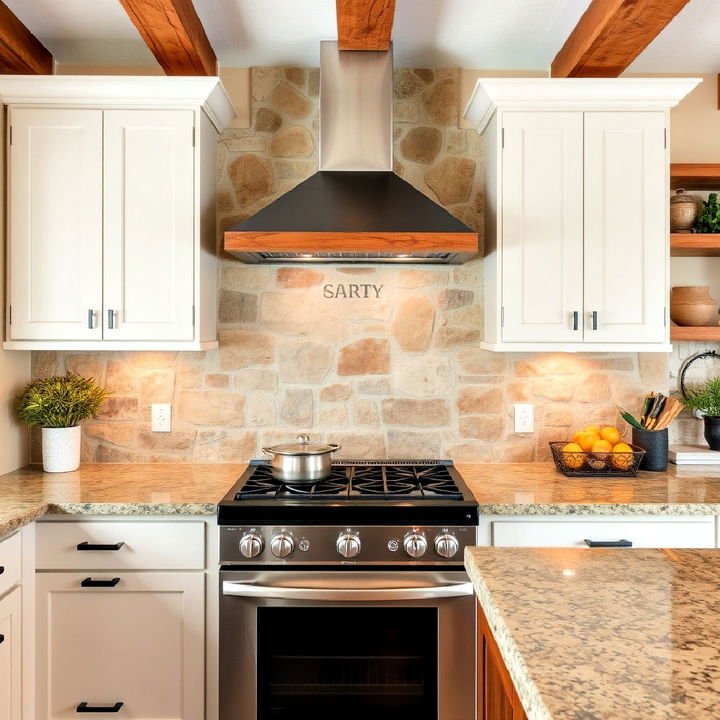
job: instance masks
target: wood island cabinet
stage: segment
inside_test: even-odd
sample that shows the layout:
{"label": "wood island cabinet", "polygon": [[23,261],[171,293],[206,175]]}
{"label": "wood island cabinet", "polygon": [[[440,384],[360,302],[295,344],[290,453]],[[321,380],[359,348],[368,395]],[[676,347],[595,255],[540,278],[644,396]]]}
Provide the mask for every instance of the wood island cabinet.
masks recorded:
{"label": "wood island cabinet", "polygon": [[477,701],[478,715],[478,720],[528,720],[526,715],[488,624],[482,609],[478,602],[477,607],[477,644],[477,656],[478,679],[477,685],[478,697]]}

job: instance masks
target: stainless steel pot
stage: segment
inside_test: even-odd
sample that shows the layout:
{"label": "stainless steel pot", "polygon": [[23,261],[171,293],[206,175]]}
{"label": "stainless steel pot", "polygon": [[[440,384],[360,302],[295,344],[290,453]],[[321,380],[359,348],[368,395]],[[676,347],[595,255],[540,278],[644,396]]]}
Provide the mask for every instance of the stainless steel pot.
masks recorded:
{"label": "stainless steel pot", "polygon": [[331,472],[331,454],[341,447],[336,444],[321,444],[311,443],[308,435],[299,435],[296,443],[291,443],[262,448],[262,451],[272,457],[271,464],[273,477],[285,483],[298,485],[315,483],[330,476]]}

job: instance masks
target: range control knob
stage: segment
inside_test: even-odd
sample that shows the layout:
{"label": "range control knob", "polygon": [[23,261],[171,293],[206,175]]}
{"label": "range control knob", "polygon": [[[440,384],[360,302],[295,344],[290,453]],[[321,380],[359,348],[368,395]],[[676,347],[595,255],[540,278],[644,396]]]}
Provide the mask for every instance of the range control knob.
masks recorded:
{"label": "range control knob", "polygon": [[239,548],[242,555],[246,558],[253,558],[258,556],[262,552],[264,545],[262,537],[256,533],[250,532],[245,532],[242,537],[239,544]]}
{"label": "range control knob", "polygon": [[338,538],[336,544],[337,552],[345,558],[352,558],[358,555],[361,549],[361,542],[359,536],[353,533],[343,533]]}
{"label": "range control knob", "polygon": [[411,533],[404,538],[403,545],[406,552],[411,558],[418,558],[424,555],[427,549],[427,541],[424,535],[417,533]]}
{"label": "range control knob", "polygon": [[448,559],[453,557],[458,552],[459,546],[458,539],[453,535],[448,533],[439,535],[435,539],[434,544],[436,553],[440,556]]}
{"label": "range control knob", "polygon": [[271,551],[274,556],[281,559],[289,556],[293,551],[295,546],[294,539],[288,534],[278,534],[271,539]]}

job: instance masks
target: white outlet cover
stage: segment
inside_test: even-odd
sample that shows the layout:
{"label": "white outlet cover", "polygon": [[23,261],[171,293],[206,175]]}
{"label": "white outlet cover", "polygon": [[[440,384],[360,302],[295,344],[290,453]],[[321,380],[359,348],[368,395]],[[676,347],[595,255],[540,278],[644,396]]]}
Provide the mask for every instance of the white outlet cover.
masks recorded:
{"label": "white outlet cover", "polygon": [[534,432],[534,406],[531,404],[521,404],[519,403],[514,405],[514,433],[530,433]]}
{"label": "white outlet cover", "polygon": [[172,428],[172,405],[168,403],[155,403],[151,405],[151,428],[152,432],[171,432]]}

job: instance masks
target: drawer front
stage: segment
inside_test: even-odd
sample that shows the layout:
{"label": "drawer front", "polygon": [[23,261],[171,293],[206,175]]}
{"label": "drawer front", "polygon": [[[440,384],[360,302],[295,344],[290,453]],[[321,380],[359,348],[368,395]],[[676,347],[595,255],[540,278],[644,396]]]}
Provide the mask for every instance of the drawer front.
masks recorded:
{"label": "drawer front", "polygon": [[13,586],[20,582],[21,576],[21,536],[19,532],[0,543],[0,597],[6,593]]}
{"label": "drawer front", "polygon": [[492,523],[492,545],[500,547],[587,547],[585,540],[608,542],[626,540],[632,542],[632,547],[647,548],[715,548],[715,537],[714,518],[704,517],[693,519],[686,518],[654,520],[627,520],[616,518],[606,520],[574,521],[497,521]]}
{"label": "drawer front", "polygon": [[21,720],[21,698],[22,688],[21,665],[21,588],[16,588],[0,601],[0,717],[4,720]]}
{"label": "drawer front", "polygon": [[36,568],[40,570],[75,570],[96,569],[119,570],[156,569],[164,570],[203,569],[205,562],[205,531],[203,522],[173,522],[151,521],[132,522],[104,521],[73,522],[39,522],[36,529]]}

